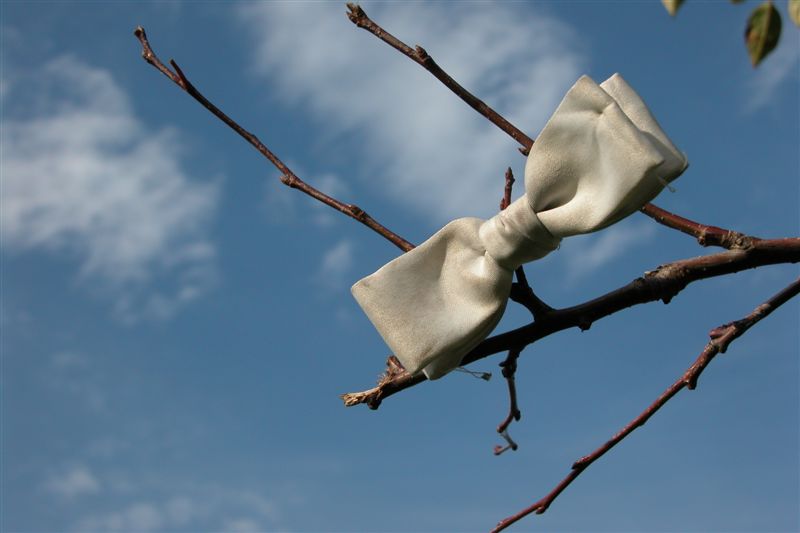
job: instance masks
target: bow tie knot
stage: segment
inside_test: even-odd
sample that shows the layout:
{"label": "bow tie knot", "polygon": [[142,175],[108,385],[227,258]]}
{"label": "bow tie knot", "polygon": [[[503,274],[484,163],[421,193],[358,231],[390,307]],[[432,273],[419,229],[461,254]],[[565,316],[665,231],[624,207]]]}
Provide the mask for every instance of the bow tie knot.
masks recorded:
{"label": "bow tie knot", "polygon": [[527,196],[518,199],[497,215],[486,221],[479,227],[479,238],[487,253],[495,261],[504,268],[511,271],[526,263],[543,257],[558,248],[561,239],[553,236],[542,223],[528,201]]}

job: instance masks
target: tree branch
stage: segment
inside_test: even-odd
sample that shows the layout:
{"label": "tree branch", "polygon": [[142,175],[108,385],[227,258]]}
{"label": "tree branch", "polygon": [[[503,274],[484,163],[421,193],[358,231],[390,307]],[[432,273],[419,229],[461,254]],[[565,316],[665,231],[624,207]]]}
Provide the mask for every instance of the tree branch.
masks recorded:
{"label": "tree branch", "polygon": [[652,204],[647,204],[640,211],[656,221],[668,227],[695,237],[701,246],[718,246],[729,249],[745,249],[751,246],[756,239],[738,232],[695,222],[664,210]]}
{"label": "tree branch", "polygon": [[[523,266],[519,266],[515,271],[517,281],[512,284],[511,291],[509,297],[511,300],[527,308],[535,318],[538,313],[550,310],[552,309],[535,295],[527,280]],[[515,180],[511,167],[508,167],[505,173],[505,179],[504,194],[500,202],[500,211],[504,210],[510,205],[513,186]]]}
{"label": "tree branch", "polygon": [[[660,300],[667,303],[688,285],[699,280],[731,274],[766,265],[800,262],[800,238],[774,239],[757,239],[752,237],[751,246],[746,249],[735,249],[708,255],[671,262],[648,272],[624,286],[592,300],[569,308],[553,310],[543,313],[533,322],[520,328],[488,338],[464,357],[461,365],[466,365],[491,355],[509,350],[516,347],[524,347],[556,332],[575,327],[587,331],[595,321],[632,306]],[[423,374],[412,376],[404,370],[370,390],[363,393],[346,394],[342,396],[347,406],[365,403],[372,409],[377,409],[383,399],[426,380]]]}
{"label": "tree branch", "polygon": [[[495,110],[467,90],[446,73],[420,45],[413,49],[391,34],[370,18],[358,4],[348,3],[348,18],[357,26],[366,30],[417,63],[439,80],[458,97],[483,116],[522,145],[520,152],[527,156],[533,144],[534,140],[523,132]],[[647,204],[641,211],[663,225],[697,237],[704,246],[717,245],[731,249],[739,234],[726,237],[717,234],[717,230],[724,233],[726,230],[698,223],[669,212],[652,204]],[[709,239],[707,243],[702,239]]]}
{"label": "tree branch", "polygon": [[[467,364],[496,353],[508,351],[507,359],[501,364],[509,389],[510,403],[509,414],[496,430],[509,442],[506,448],[516,449],[516,445],[506,432],[511,421],[519,418],[514,377],[517,359],[524,347],[558,331],[574,327],[586,330],[595,321],[634,305],[660,300],[667,303],[692,282],[767,265],[800,262],[800,238],[762,240],[733,231],[692,221],[648,203],[641,211],[661,224],[694,237],[702,246],[721,246],[729,251],[668,263],[620,288],[590,301],[569,308],[554,310],[537,298],[528,284],[523,269],[517,269],[517,282],[512,285],[511,299],[520,303],[530,310],[536,320],[532,324],[486,339],[466,356],[461,364]],[[571,472],[546,496],[531,506],[499,523],[493,531],[500,531],[530,513],[543,513],[562,492],[591,464],[642,425],[683,388],[694,389],[701,374],[713,358],[752,326],[800,292],[800,278],[742,319],[716,328],[710,332],[711,340],[691,367],[652,404],[602,446],[573,464]],[[162,63],[152,50],[143,27],[138,27],[134,33],[142,45],[143,58],[251,144],[281,172],[281,182],[296,189],[360,222],[405,251],[412,249],[413,245],[376,221],[357,206],[345,203],[325,194],[301,180],[255,136],[225,114],[197,90],[174,61],[170,61],[171,69]],[[350,20],[378,37],[425,68],[465,102],[522,145],[521,152],[527,155],[534,141],[502,116],[469,92],[444,71],[421,46],[412,49],[379,26],[357,5],[348,4]],[[410,375],[393,355],[387,361],[387,370],[373,389],[341,396],[347,406],[364,403],[376,410],[383,399],[426,380],[423,374]],[[509,168],[501,210],[509,204],[513,177]]]}
{"label": "tree branch", "polygon": [[510,205],[511,201],[512,192],[515,181],[511,167],[508,167],[505,173],[504,177],[505,181],[503,198],[502,196],[499,207],[501,211],[506,209]]}
{"label": "tree branch", "polygon": [[519,421],[521,417],[521,413],[518,407],[517,396],[515,382],[515,376],[517,368],[517,360],[521,352],[521,348],[510,349],[505,360],[499,364],[502,369],[502,375],[506,379],[509,393],[509,412],[505,419],[498,425],[497,431],[506,441],[506,446],[495,446],[494,451],[494,455],[499,455],[510,449],[514,451],[518,450],[518,445],[512,440],[507,430],[512,421]]}
{"label": "tree branch", "polygon": [[368,31],[414,61],[423,67],[480,114],[487,118],[522,145],[520,149],[526,156],[534,141],[486,104],[468,91],[443,70],[438,65],[434,60],[421,46],[417,46],[413,49],[385,30],[371,19],[367,15],[359,5],[352,3],[347,3],[348,12],[347,16],[354,24]]}
{"label": "tree branch", "polygon": [[684,388],[693,390],[702,372],[717,354],[724,353],[730,344],[750,328],[800,292],[800,277],[792,283],[763,303],[743,319],[728,323],[713,329],[709,334],[711,339],[692,365],[646,409],[609,440],[590,454],[581,458],[572,465],[570,473],[547,495],[524,510],[499,522],[491,533],[498,533],[522,518],[532,513],[543,514],[553,502],[588,466],[601,457],[636,429],[642,426],[673,397]]}
{"label": "tree branch", "polygon": [[515,269],[515,274],[517,281],[512,284],[509,299],[522,305],[530,311],[534,319],[538,319],[538,317],[553,310],[553,309],[543,301],[534,293],[527,280],[526,275],[522,266]]}
{"label": "tree branch", "polygon": [[[529,308],[534,315],[541,315],[534,323],[503,334],[488,338],[465,357],[461,364],[467,364],[518,345],[525,346],[557,331],[576,326],[587,330],[594,321],[630,306],[657,300],[668,301],[691,282],[770,264],[798,261],[798,239],[779,239],[764,241],[735,232],[692,221],[648,203],[641,211],[656,221],[668,227],[696,237],[699,243],[706,246],[713,245],[729,248],[730,252],[674,262],[663,266],[623,287],[589,302],[563,310],[551,310],[542,301]],[[412,48],[388,32],[370,18],[360,6],[348,2],[348,18],[355,24],[371,33],[426,69],[466,103],[522,145],[521,152],[526,155],[534,141],[489,106],[469,92],[444,71],[422,47]],[[347,405],[364,403],[375,410],[384,398],[424,381],[424,375],[411,376],[403,372],[384,382],[366,395],[359,393],[341,395]],[[520,284],[510,296],[516,301],[531,301],[527,296],[518,294]],[[518,280],[524,279],[524,271]]]}
{"label": "tree branch", "polygon": [[[494,446],[494,454],[499,455],[510,449],[516,451],[518,446],[509,435],[508,428],[512,421],[520,419],[521,415],[518,405],[515,378],[517,367],[517,360],[521,351],[520,347],[509,351],[505,360],[500,363],[501,372],[507,383],[509,398],[509,414],[497,428],[497,432],[506,440],[506,446],[498,445]],[[510,299],[524,306],[533,314],[535,313],[536,303],[541,301],[534,294],[527,281],[523,266],[520,266],[514,271],[518,281],[512,284]],[[515,181],[511,167],[508,167],[505,173],[505,180],[504,193],[500,203],[500,211],[505,210],[511,203],[512,190]]]}
{"label": "tree branch", "polygon": [[381,224],[356,205],[344,203],[320,191],[302,180],[254,135],[245,129],[223,112],[196,89],[174,61],[170,59],[170,64],[173,68],[174,72],[164,65],[152,50],[143,27],[139,26],[135,29],[134,34],[142,45],[142,55],[144,59],[196,100],[214,115],[235,131],[272,163],[281,173],[281,181],[290,188],[294,188],[365,225],[404,251],[408,251],[415,246]]}

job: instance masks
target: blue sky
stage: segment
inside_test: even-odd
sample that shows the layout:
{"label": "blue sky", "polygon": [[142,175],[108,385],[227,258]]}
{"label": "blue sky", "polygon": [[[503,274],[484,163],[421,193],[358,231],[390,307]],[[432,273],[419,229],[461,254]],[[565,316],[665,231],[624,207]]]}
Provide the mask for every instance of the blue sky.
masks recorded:
{"label": "blue sky", "polygon": [[[510,429],[521,448],[494,458],[495,428],[508,410],[496,355],[473,366],[496,374],[488,384],[459,372],[392,397],[377,411],[342,407],[338,394],[371,387],[384,365],[387,349],[348,293],[350,285],[397,255],[397,249],[354,222],[280,185],[276,172],[257,153],[143,61],[132,30],[141,23],[162,59],[175,58],[200,90],[267,143],[307,182],[361,207],[415,244],[455,217],[494,215],[508,165],[521,177],[524,163],[512,141],[457,100],[424,71],[348,21],[342,3],[2,2],[2,177],[0,193],[2,372],[2,531],[483,531],[547,493],[577,458],[592,450],[647,405],[695,359],[712,327],[741,317],[799,274],[796,266],[771,267],[691,286],[669,305],[649,304],[607,318],[583,333],[567,330],[525,350],[517,377],[523,419]],[[780,48],[755,71],[749,65],[740,34],[754,4],[688,2],[672,20],[658,2],[363,4],[369,15],[404,40],[422,45],[457,79],[534,137],[571,84],[584,72],[599,81],[619,71],[645,100],[670,136],[690,159],[690,169],[655,203],[687,217],[765,237],[798,235],[800,33],[786,18]],[[800,308],[794,300],[740,339],[708,368],[695,392],[683,392],[645,426],[586,472],[545,514],[520,522],[515,531],[794,531],[798,529],[798,323]],[[560,250],[526,269],[537,292],[554,307],[573,305],[619,286],[662,263],[704,253],[694,242],[637,214],[600,234],[566,239]],[[525,314],[511,306],[498,330],[524,324]]]}

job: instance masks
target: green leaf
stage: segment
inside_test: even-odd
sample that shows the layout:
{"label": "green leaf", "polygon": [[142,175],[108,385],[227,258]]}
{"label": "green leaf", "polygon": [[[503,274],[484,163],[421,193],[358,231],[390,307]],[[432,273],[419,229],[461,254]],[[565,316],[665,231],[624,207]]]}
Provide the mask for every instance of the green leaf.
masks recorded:
{"label": "green leaf", "polygon": [[781,30],[781,20],[779,12],[777,11],[771,1],[767,1],[753,10],[747,22],[745,33],[745,43],[753,66],[755,67],[774,49],[778,42]]}
{"label": "green leaf", "polygon": [[662,0],[662,3],[668,12],[671,16],[675,16],[680,6],[683,2],[683,0]]}
{"label": "green leaf", "polygon": [[800,28],[800,0],[788,0],[788,12],[793,22]]}

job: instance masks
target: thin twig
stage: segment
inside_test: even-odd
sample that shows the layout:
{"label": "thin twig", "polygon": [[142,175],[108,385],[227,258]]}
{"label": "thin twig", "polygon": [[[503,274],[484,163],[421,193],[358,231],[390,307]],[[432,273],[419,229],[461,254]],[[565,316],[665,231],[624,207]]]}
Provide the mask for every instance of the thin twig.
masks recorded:
{"label": "thin twig", "polygon": [[[574,327],[586,330],[596,321],[632,306],[660,300],[667,303],[691,283],[704,279],[731,274],[766,265],[800,262],[800,238],[755,240],[749,249],[736,249],[678,261],[663,265],[626,285],[592,300],[568,308],[553,310],[542,315],[534,322],[519,328],[486,339],[462,359],[463,366],[491,355],[503,352],[519,346],[524,347],[557,332]],[[381,400],[426,380],[423,374],[411,375],[404,372],[379,386]],[[375,409],[368,399],[363,401]]]}
{"label": "thin twig", "polygon": [[508,167],[505,173],[504,178],[505,178],[504,193],[499,206],[501,211],[506,209],[510,205],[511,201],[512,192],[515,181],[511,167]]}
{"label": "thin twig", "polygon": [[[510,449],[516,451],[518,446],[508,433],[508,427],[513,420],[519,420],[521,416],[518,406],[515,382],[515,375],[517,367],[517,362],[521,349],[516,348],[509,351],[506,359],[500,365],[502,374],[507,383],[509,398],[509,413],[505,420],[498,426],[497,431],[506,441],[506,446],[496,445],[493,453],[497,456]],[[512,294],[516,285],[518,289],[521,282],[528,290],[517,291],[518,299],[514,300],[530,309],[530,297],[537,299],[528,285],[523,266],[516,268],[517,283],[512,285]],[[500,211],[505,210],[511,203],[512,190],[515,181],[511,167],[508,167],[505,173],[505,180],[504,193],[500,203]]]}
{"label": "thin twig", "polygon": [[730,344],[750,328],[800,292],[800,277],[792,283],[766,301],[744,318],[715,328],[709,334],[711,340],[690,367],[646,409],[609,440],[590,454],[581,458],[572,465],[570,473],[547,495],[529,507],[499,522],[491,533],[497,533],[524,517],[532,513],[543,514],[553,502],[588,466],[601,457],[636,429],[642,426],[673,397],[684,388],[691,390],[695,388],[700,375],[717,354],[724,353]]}
{"label": "thin twig", "polygon": [[[512,284],[509,298],[513,301],[522,305],[528,309],[534,317],[553,309],[536,296],[529,284],[522,265],[515,270],[516,282]],[[513,186],[515,180],[511,167],[508,167],[505,173],[505,179],[504,194],[500,203],[500,211],[504,210],[510,205]]]}
{"label": "thin twig", "polygon": [[647,204],[640,211],[656,221],[668,227],[695,237],[701,246],[718,246],[729,249],[745,249],[752,245],[757,238],[745,235],[734,231],[695,222],[664,210],[652,204]]}
{"label": "thin twig", "polygon": [[550,312],[554,309],[548,305],[535,294],[529,284],[522,265],[515,270],[516,281],[512,285],[509,297],[512,301],[519,303],[529,310],[535,321],[539,319],[545,314]]}
{"label": "thin twig", "polygon": [[505,439],[507,444],[504,446],[495,446],[494,451],[494,455],[499,455],[510,449],[514,451],[518,450],[518,445],[511,438],[507,430],[512,421],[519,421],[521,417],[521,412],[518,407],[517,396],[515,382],[515,375],[517,368],[517,361],[521,351],[520,347],[509,350],[505,360],[498,365],[502,368],[502,375],[506,379],[509,393],[509,412],[505,419],[498,425],[497,432]]}
{"label": "thin twig", "polygon": [[[458,83],[438,65],[428,53],[420,46],[412,48],[391,34],[370,18],[360,6],[348,2],[348,18],[359,27],[368,31],[420,65],[440,81],[458,97],[500,129],[521,144],[520,152],[527,156],[533,144],[534,140],[519,129],[503,116]],[[701,224],[671,213],[652,204],[647,204],[641,211],[663,225],[696,236],[703,245],[717,245],[732,249],[736,240],[736,236],[723,237],[715,234],[715,230],[726,231],[715,227]],[[700,234],[695,233],[700,227],[707,231],[704,238],[710,239],[705,244],[700,238]]]}
{"label": "thin twig", "polygon": [[359,5],[348,2],[347,7],[349,11],[347,15],[350,20],[359,27],[365,29],[422,66],[438,79],[452,91],[459,95],[465,102],[482,115],[488,118],[499,127],[522,145],[521,151],[526,155],[532,144],[533,140],[486,104],[481,100],[470,93],[459,84],[448,74],[438,66],[433,59],[421,46],[417,46],[413,49],[382,28],[378,24],[371,20]]}
{"label": "thin twig", "polygon": [[[516,451],[518,446],[508,433],[508,427],[513,420],[519,420],[522,414],[518,408],[518,403],[515,382],[515,375],[517,368],[517,360],[521,351],[520,347],[508,351],[506,359],[500,363],[502,374],[507,383],[509,398],[509,413],[502,423],[498,426],[497,431],[506,441],[505,445],[495,445],[494,454],[499,455],[510,449]],[[511,285],[511,299],[523,305],[533,313],[537,302],[541,303],[528,284],[523,267],[519,266],[516,270],[517,282]],[[511,167],[508,167],[505,173],[505,180],[504,193],[500,203],[500,211],[505,210],[511,203],[512,190],[515,181]]]}
{"label": "thin twig", "polygon": [[408,251],[415,246],[378,222],[356,205],[344,203],[322,192],[303,181],[253,134],[246,130],[212,103],[195,88],[175,62],[170,60],[174,72],[164,65],[152,50],[143,27],[139,26],[135,29],[134,34],[142,45],[142,57],[148,62],[196,100],[213,114],[236,132],[253,146],[281,172],[281,181],[286,185],[302,192],[365,225],[404,251]]}

